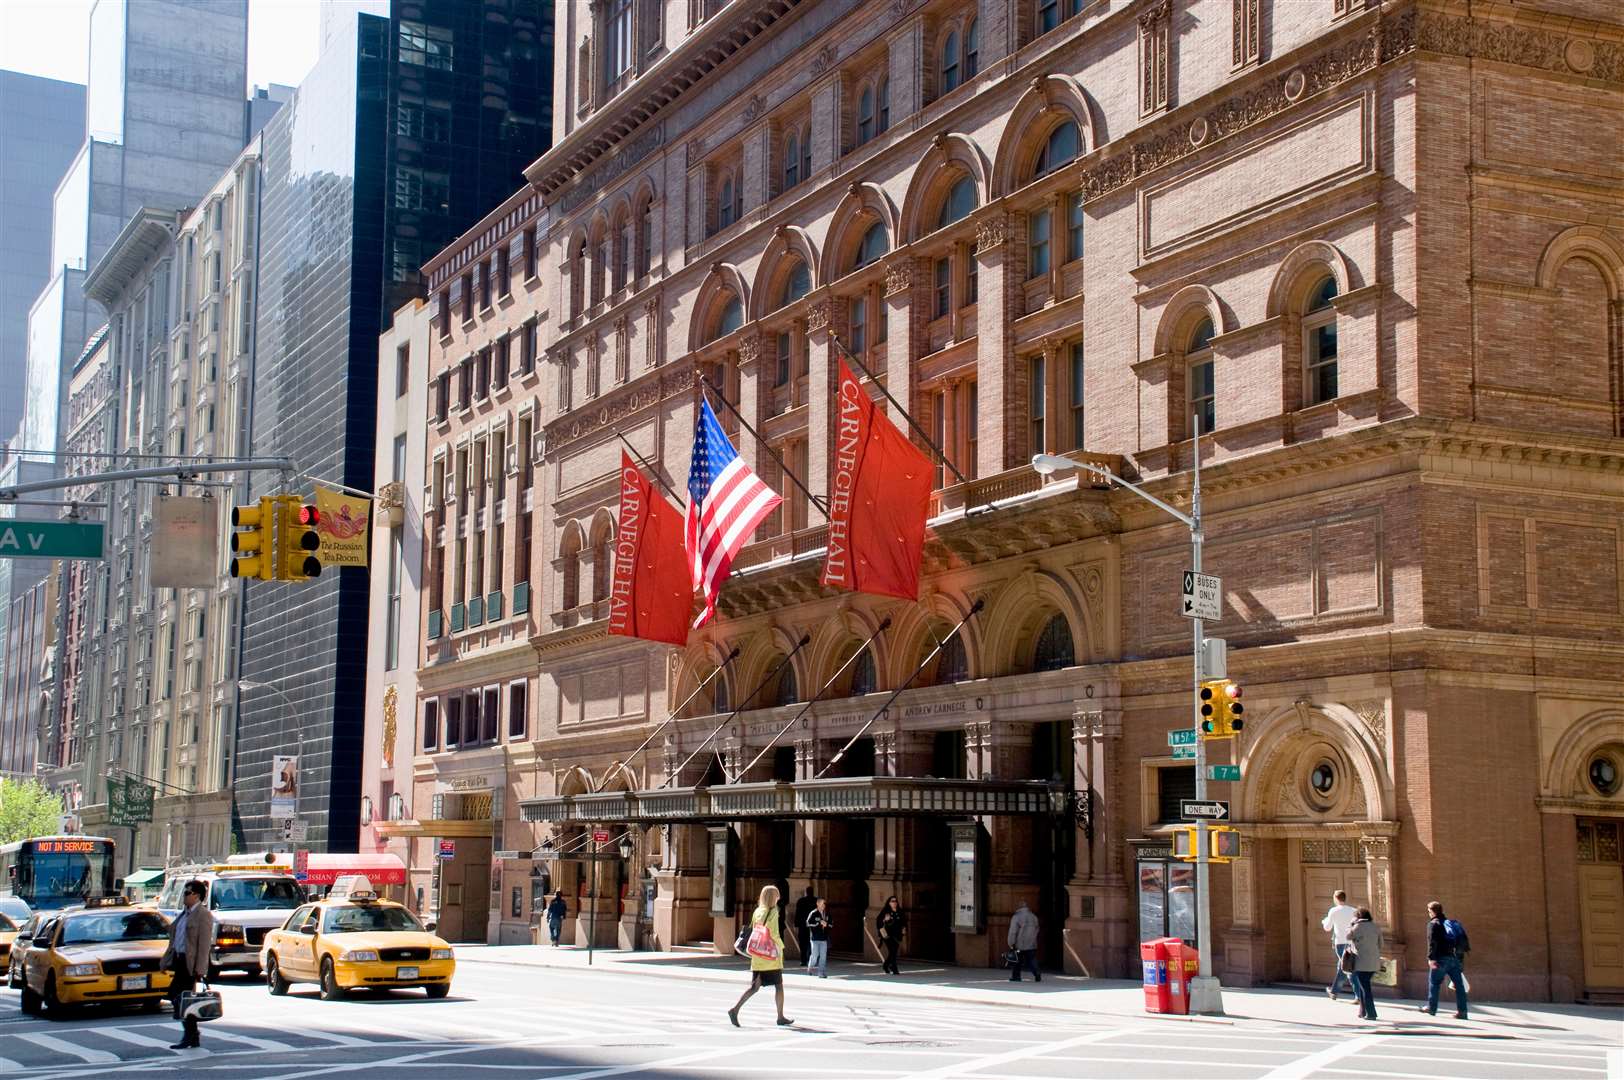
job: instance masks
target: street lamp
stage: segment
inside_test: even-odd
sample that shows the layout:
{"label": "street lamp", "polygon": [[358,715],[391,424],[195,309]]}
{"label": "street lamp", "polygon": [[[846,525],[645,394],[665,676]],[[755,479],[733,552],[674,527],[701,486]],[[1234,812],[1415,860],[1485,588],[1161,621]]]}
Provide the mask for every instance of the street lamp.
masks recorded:
{"label": "street lamp", "polygon": [[[1044,475],[1079,470],[1115,486],[1122,487],[1160,509],[1185,525],[1190,532],[1192,572],[1199,574],[1202,569],[1202,541],[1199,454],[1199,423],[1197,419],[1192,440],[1194,448],[1190,512],[1186,514],[1102,465],[1058,455],[1041,453],[1032,456],[1031,463],[1035,471]],[[1219,1015],[1223,1012],[1220,985],[1212,970],[1208,834],[1206,820],[1198,818],[1196,859],[1198,975],[1190,984],[1189,1007],[1191,1013]],[[1200,731],[1198,688],[1202,680],[1203,620],[1198,616],[1193,619],[1194,686],[1191,699],[1192,727]],[[1196,752],[1195,773],[1197,802],[1206,800],[1206,742],[1198,734],[1195,743]]]}

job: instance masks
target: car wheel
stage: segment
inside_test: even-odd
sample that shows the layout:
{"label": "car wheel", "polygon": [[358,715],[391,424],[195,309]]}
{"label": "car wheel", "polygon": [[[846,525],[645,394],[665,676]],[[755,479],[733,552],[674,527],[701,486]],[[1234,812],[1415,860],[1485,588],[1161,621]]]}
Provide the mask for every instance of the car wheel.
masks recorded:
{"label": "car wheel", "polygon": [[427,997],[434,999],[441,999],[445,998],[449,995],[451,987],[450,983],[444,983],[440,984],[431,984],[424,987]]}
{"label": "car wheel", "polygon": [[345,995],[345,991],[337,982],[333,962],[330,957],[323,960],[321,968],[321,978],[320,983],[322,1000],[330,1001],[341,1000]]}
{"label": "car wheel", "polygon": [[39,996],[25,983],[21,989],[21,1001],[20,1006],[23,1013],[30,1015],[38,1015],[42,1010],[42,1002]]}
{"label": "car wheel", "polygon": [[47,1016],[53,1018],[60,1018],[67,1012],[66,1008],[59,999],[53,974],[48,976],[43,995]]}
{"label": "car wheel", "polygon": [[273,955],[268,958],[265,973],[269,993],[274,996],[281,996],[287,993],[290,985],[288,981],[282,977],[276,957]]}

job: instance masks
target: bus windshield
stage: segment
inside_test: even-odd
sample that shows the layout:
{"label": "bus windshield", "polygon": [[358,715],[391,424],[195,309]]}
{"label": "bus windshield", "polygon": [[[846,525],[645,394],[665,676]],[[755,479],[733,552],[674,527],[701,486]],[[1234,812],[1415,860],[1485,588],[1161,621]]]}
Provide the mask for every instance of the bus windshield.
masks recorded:
{"label": "bus windshield", "polygon": [[290,910],[299,906],[305,899],[296,881],[282,878],[257,878],[243,879],[223,878],[215,881],[212,888],[211,901],[215,910],[232,911],[267,909],[279,909]]}
{"label": "bus windshield", "polygon": [[113,845],[109,840],[86,837],[46,838],[23,842],[13,851],[8,850],[6,857],[13,892],[35,909],[51,910],[81,902],[86,899],[112,894]]}

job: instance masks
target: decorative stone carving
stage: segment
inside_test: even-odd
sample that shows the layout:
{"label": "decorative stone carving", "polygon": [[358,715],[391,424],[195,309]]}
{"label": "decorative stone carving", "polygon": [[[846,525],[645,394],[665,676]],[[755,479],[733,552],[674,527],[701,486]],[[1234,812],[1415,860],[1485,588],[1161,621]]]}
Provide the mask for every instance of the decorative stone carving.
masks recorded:
{"label": "decorative stone carving", "polygon": [[1287,99],[1294,102],[1301,98],[1307,86],[1306,78],[1301,70],[1293,70],[1287,75],[1283,87],[1284,93]]}
{"label": "decorative stone carving", "polygon": [[685,153],[687,166],[691,168],[699,164],[703,157],[704,151],[704,144],[701,138],[696,137],[688,141],[685,145]]}
{"label": "decorative stone carving", "polygon": [[1148,28],[1154,25],[1163,19],[1168,18],[1171,12],[1171,0],[1153,0],[1137,16],[1141,27]]}
{"label": "decorative stone carving", "polygon": [[824,332],[828,329],[832,316],[832,306],[829,301],[825,300],[811,304],[807,310],[806,324],[808,333]]}
{"label": "decorative stone carving", "polygon": [[384,766],[392,768],[394,763],[394,750],[398,727],[398,691],[396,685],[390,685],[386,690],[383,697],[383,718],[380,751]]}
{"label": "decorative stone carving", "polygon": [[976,250],[977,254],[1003,247],[1008,242],[1009,236],[1008,219],[1003,215],[990,215],[978,221],[976,228]]}
{"label": "decorative stone carving", "polygon": [[390,510],[399,509],[403,506],[404,492],[404,483],[400,481],[391,481],[380,486],[377,491],[376,496],[377,507],[381,510]]}
{"label": "decorative stone carving", "polygon": [[760,337],[751,335],[740,340],[738,351],[740,368],[751,368],[759,360],[761,351]]}
{"label": "decorative stone carving", "polygon": [[1350,707],[1368,729],[1380,746],[1385,746],[1386,714],[1385,702],[1379,700],[1355,702]]}
{"label": "decorative stone carving", "polygon": [[911,258],[901,258],[887,265],[886,276],[885,293],[887,297],[907,292],[911,289],[913,280],[913,262]]}
{"label": "decorative stone carving", "polygon": [[1205,117],[1197,117],[1191,124],[1189,130],[1189,139],[1192,146],[1199,147],[1207,141],[1210,130],[1209,124]]}
{"label": "decorative stone carving", "polygon": [[645,323],[644,339],[645,345],[645,368],[652,368],[658,365],[659,359],[659,319],[661,304],[659,296],[652,296],[645,301],[644,309]]}
{"label": "decorative stone carving", "polygon": [[1596,57],[1595,50],[1591,43],[1582,39],[1571,39],[1564,48],[1563,59],[1567,66],[1576,73],[1585,74],[1589,73],[1594,66]]}
{"label": "decorative stone carving", "polygon": [[550,449],[560,447],[628,416],[676,395],[691,393],[696,374],[692,368],[674,366],[656,379],[650,377],[601,402],[597,408],[562,418],[547,428],[547,444]]}
{"label": "decorative stone carving", "polygon": [[812,77],[820,77],[832,69],[835,65],[837,54],[836,46],[833,42],[829,42],[814,56],[811,67]]}
{"label": "decorative stone carving", "polygon": [[753,94],[747,101],[741,117],[745,123],[751,123],[760,117],[765,108],[765,99],[759,94]]}

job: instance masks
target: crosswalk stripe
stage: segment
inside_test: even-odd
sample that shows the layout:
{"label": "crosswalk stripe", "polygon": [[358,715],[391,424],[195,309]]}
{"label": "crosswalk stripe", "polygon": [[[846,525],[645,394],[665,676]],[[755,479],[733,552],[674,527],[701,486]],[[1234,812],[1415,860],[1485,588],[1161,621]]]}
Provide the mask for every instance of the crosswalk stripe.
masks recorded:
{"label": "crosswalk stripe", "polygon": [[124,1028],[116,1027],[103,1027],[96,1030],[97,1035],[104,1035],[137,1046],[168,1049],[171,1044],[167,1040],[144,1035]]}
{"label": "crosswalk stripe", "polygon": [[288,1044],[272,1040],[253,1037],[229,1032],[210,1026],[208,1030],[210,1037],[228,1042],[239,1042],[263,1050],[275,1052],[288,1052],[295,1049]]}
{"label": "crosswalk stripe", "polygon": [[75,1044],[53,1036],[37,1033],[15,1033],[14,1037],[29,1042],[46,1049],[71,1056],[90,1064],[109,1064],[119,1062],[118,1056],[109,1052],[81,1047]]}

